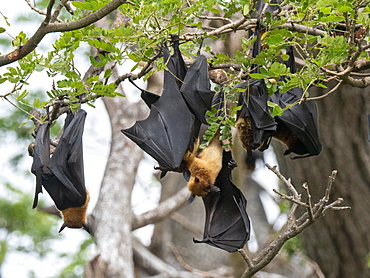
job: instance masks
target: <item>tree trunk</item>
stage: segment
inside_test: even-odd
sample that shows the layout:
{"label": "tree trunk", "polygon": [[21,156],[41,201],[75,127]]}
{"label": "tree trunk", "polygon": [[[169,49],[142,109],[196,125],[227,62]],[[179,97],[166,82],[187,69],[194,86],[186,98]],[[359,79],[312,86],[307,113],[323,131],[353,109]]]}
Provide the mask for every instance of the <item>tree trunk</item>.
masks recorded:
{"label": "tree trunk", "polygon": [[368,139],[368,132],[366,114],[370,112],[370,99],[369,90],[359,89],[345,85],[330,96],[318,101],[320,137],[323,145],[323,150],[319,156],[295,160],[291,160],[287,157],[282,156],[284,148],[281,143],[274,143],[280,168],[283,175],[292,178],[293,183],[297,185],[307,181],[310,187],[312,197],[315,202],[324,194],[324,189],[332,170],[338,170],[337,178],[333,185],[331,200],[342,197],[345,205],[349,205],[352,209],[335,213],[329,211],[326,216],[318,221],[303,234],[303,243],[308,256],[317,262],[327,278],[363,277],[370,277],[370,272],[367,266],[367,258],[370,248],[370,234],[368,230],[370,223],[370,151]]}
{"label": "tree trunk", "polygon": [[85,277],[123,277],[127,278],[134,277],[133,255],[131,233],[131,193],[135,180],[138,164],[142,157],[142,151],[130,140],[121,133],[120,129],[129,127],[138,116],[141,110],[129,103],[126,98],[117,97],[104,99],[105,106],[109,114],[112,130],[112,139],[110,152],[97,204],[93,212],[93,233],[96,241],[97,249],[99,255],[89,263],[86,269]]}

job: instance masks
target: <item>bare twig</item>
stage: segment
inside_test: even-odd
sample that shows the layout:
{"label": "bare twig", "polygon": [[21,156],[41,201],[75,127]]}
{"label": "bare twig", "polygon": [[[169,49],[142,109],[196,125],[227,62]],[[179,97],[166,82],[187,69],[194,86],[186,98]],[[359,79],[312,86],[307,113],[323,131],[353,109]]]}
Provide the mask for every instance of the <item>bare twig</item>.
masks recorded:
{"label": "bare twig", "polygon": [[[328,203],[333,182],[334,182],[336,174],[335,169],[332,173],[327,184],[326,191],[324,197],[318,201],[319,202],[312,206],[312,201],[307,182],[303,184],[307,199],[306,198],[306,203],[301,202],[301,197],[291,183],[290,179],[286,179],[276,168],[276,166],[272,167],[266,163],[267,167],[276,174],[279,179],[281,179],[288,188],[292,195],[289,196],[274,190],[281,198],[290,200],[293,204],[286,224],[281,234],[266,247],[257,254],[252,260],[242,252],[240,252],[247,264],[247,268],[246,269],[241,277],[245,278],[249,278],[268,264],[278,253],[286,241],[295,236],[301,233],[318,219],[324,216],[327,210],[340,210],[349,209],[350,207],[346,206],[340,207],[336,207],[344,200],[340,198],[329,204]],[[294,216],[294,212],[299,205],[303,207],[307,210],[297,220]]]}
{"label": "bare twig", "polygon": [[307,210],[309,217],[310,221],[312,221],[313,223],[314,219],[312,205],[312,200],[311,195],[309,191],[309,188],[307,182],[305,182],[302,186],[305,191],[306,195],[306,204]]}
{"label": "bare twig", "polygon": [[306,98],[306,101],[316,100],[324,98],[328,96],[332,93],[336,91],[339,87],[342,84],[343,80],[340,80],[331,90],[324,94],[320,96],[314,97]]}

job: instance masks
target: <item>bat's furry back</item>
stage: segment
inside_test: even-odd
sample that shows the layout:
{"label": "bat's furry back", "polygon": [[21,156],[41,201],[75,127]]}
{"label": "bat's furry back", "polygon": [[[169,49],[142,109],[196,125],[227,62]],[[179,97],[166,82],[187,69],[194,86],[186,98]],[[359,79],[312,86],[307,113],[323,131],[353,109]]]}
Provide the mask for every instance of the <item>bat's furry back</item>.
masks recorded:
{"label": "bat's furry back", "polygon": [[87,223],[87,218],[86,211],[87,213],[87,208],[90,198],[88,191],[86,189],[86,200],[84,204],[80,207],[71,207],[60,211],[63,217],[64,222],[62,226],[59,231],[60,233],[65,227],[72,228],[84,228],[87,232],[91,233],[89,227]]}

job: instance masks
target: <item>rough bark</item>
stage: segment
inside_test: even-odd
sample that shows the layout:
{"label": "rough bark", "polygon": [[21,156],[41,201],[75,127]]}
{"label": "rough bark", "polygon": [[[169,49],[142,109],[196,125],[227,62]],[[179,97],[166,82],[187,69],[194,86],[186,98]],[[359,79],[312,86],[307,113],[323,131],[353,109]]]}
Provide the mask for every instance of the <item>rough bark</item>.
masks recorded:
{"label": "rough bark", "polygon": [[367,137],[368,130],[366,120],[366,115],[370,110],[370,99],[369,90],[359,89],[345,85],[340,87],[339,91],[324,99],[317,101],[319,112],[320,135],[323,146],[323,151],[319,156],[296,160],[291,160],[281,155],[285,148],[279,142],[274,144],[276,150],[281,172],[287,177],[292,178],[293,183],[302,183],[307,181],[310,186],[312,197],[314,201],[322,195],[329,175],[333,169],[339,170],[333,192],[333,199],[340,197],[345,199],[344,205],[349,205],[353,209],[335,213],[331,211],[303,234],[303,243],[308,256],[318,263],[327,278],[356,277],[370,277],[370,272],[367,266],[367,258],[370,248],[370,234],[368,230],[370,223],[370,146]]}
{"label": "rough bark", "polygon": [[112,139],[110,152],[97,204],[93,212],[93,233],[96,241],[98,256],[90,262],[88,268],[90,276],[84,275],[87,277],[134,277],[133,253],[132,248],[131,225],[131,194],[135,179],[138,164],[142,157],[142,151],[130,140],[121,134],[120,129],[129,127],[138,116],[140,109],[129,103],[126,98],[117,97],[113,99],[103,99],[109,115],[112,129]]}

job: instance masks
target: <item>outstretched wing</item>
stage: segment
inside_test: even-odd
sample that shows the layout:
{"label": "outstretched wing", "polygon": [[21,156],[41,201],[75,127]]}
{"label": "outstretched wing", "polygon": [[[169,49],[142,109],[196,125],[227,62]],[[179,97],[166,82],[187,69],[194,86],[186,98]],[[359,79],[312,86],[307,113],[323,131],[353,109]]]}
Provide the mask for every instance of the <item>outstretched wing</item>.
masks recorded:
{"label": "outstretched wing", "polygon": [[241,191],[232,183],[231,176],[232,169],[234,168],[231,152],[224,151],[223,156],[223,166],[217,178],[215,185],[220,188],[220,192],[216,193],[211,192],[204,197],[203,200],[206,212],[206,217],[204,233],[202,241],[194,240],[197,243],[206,243],[210,245],[224,250],[230,252],[234,252],[243,247],[249,238],[250,232],[250,224],[246,209],[247,202]]}

